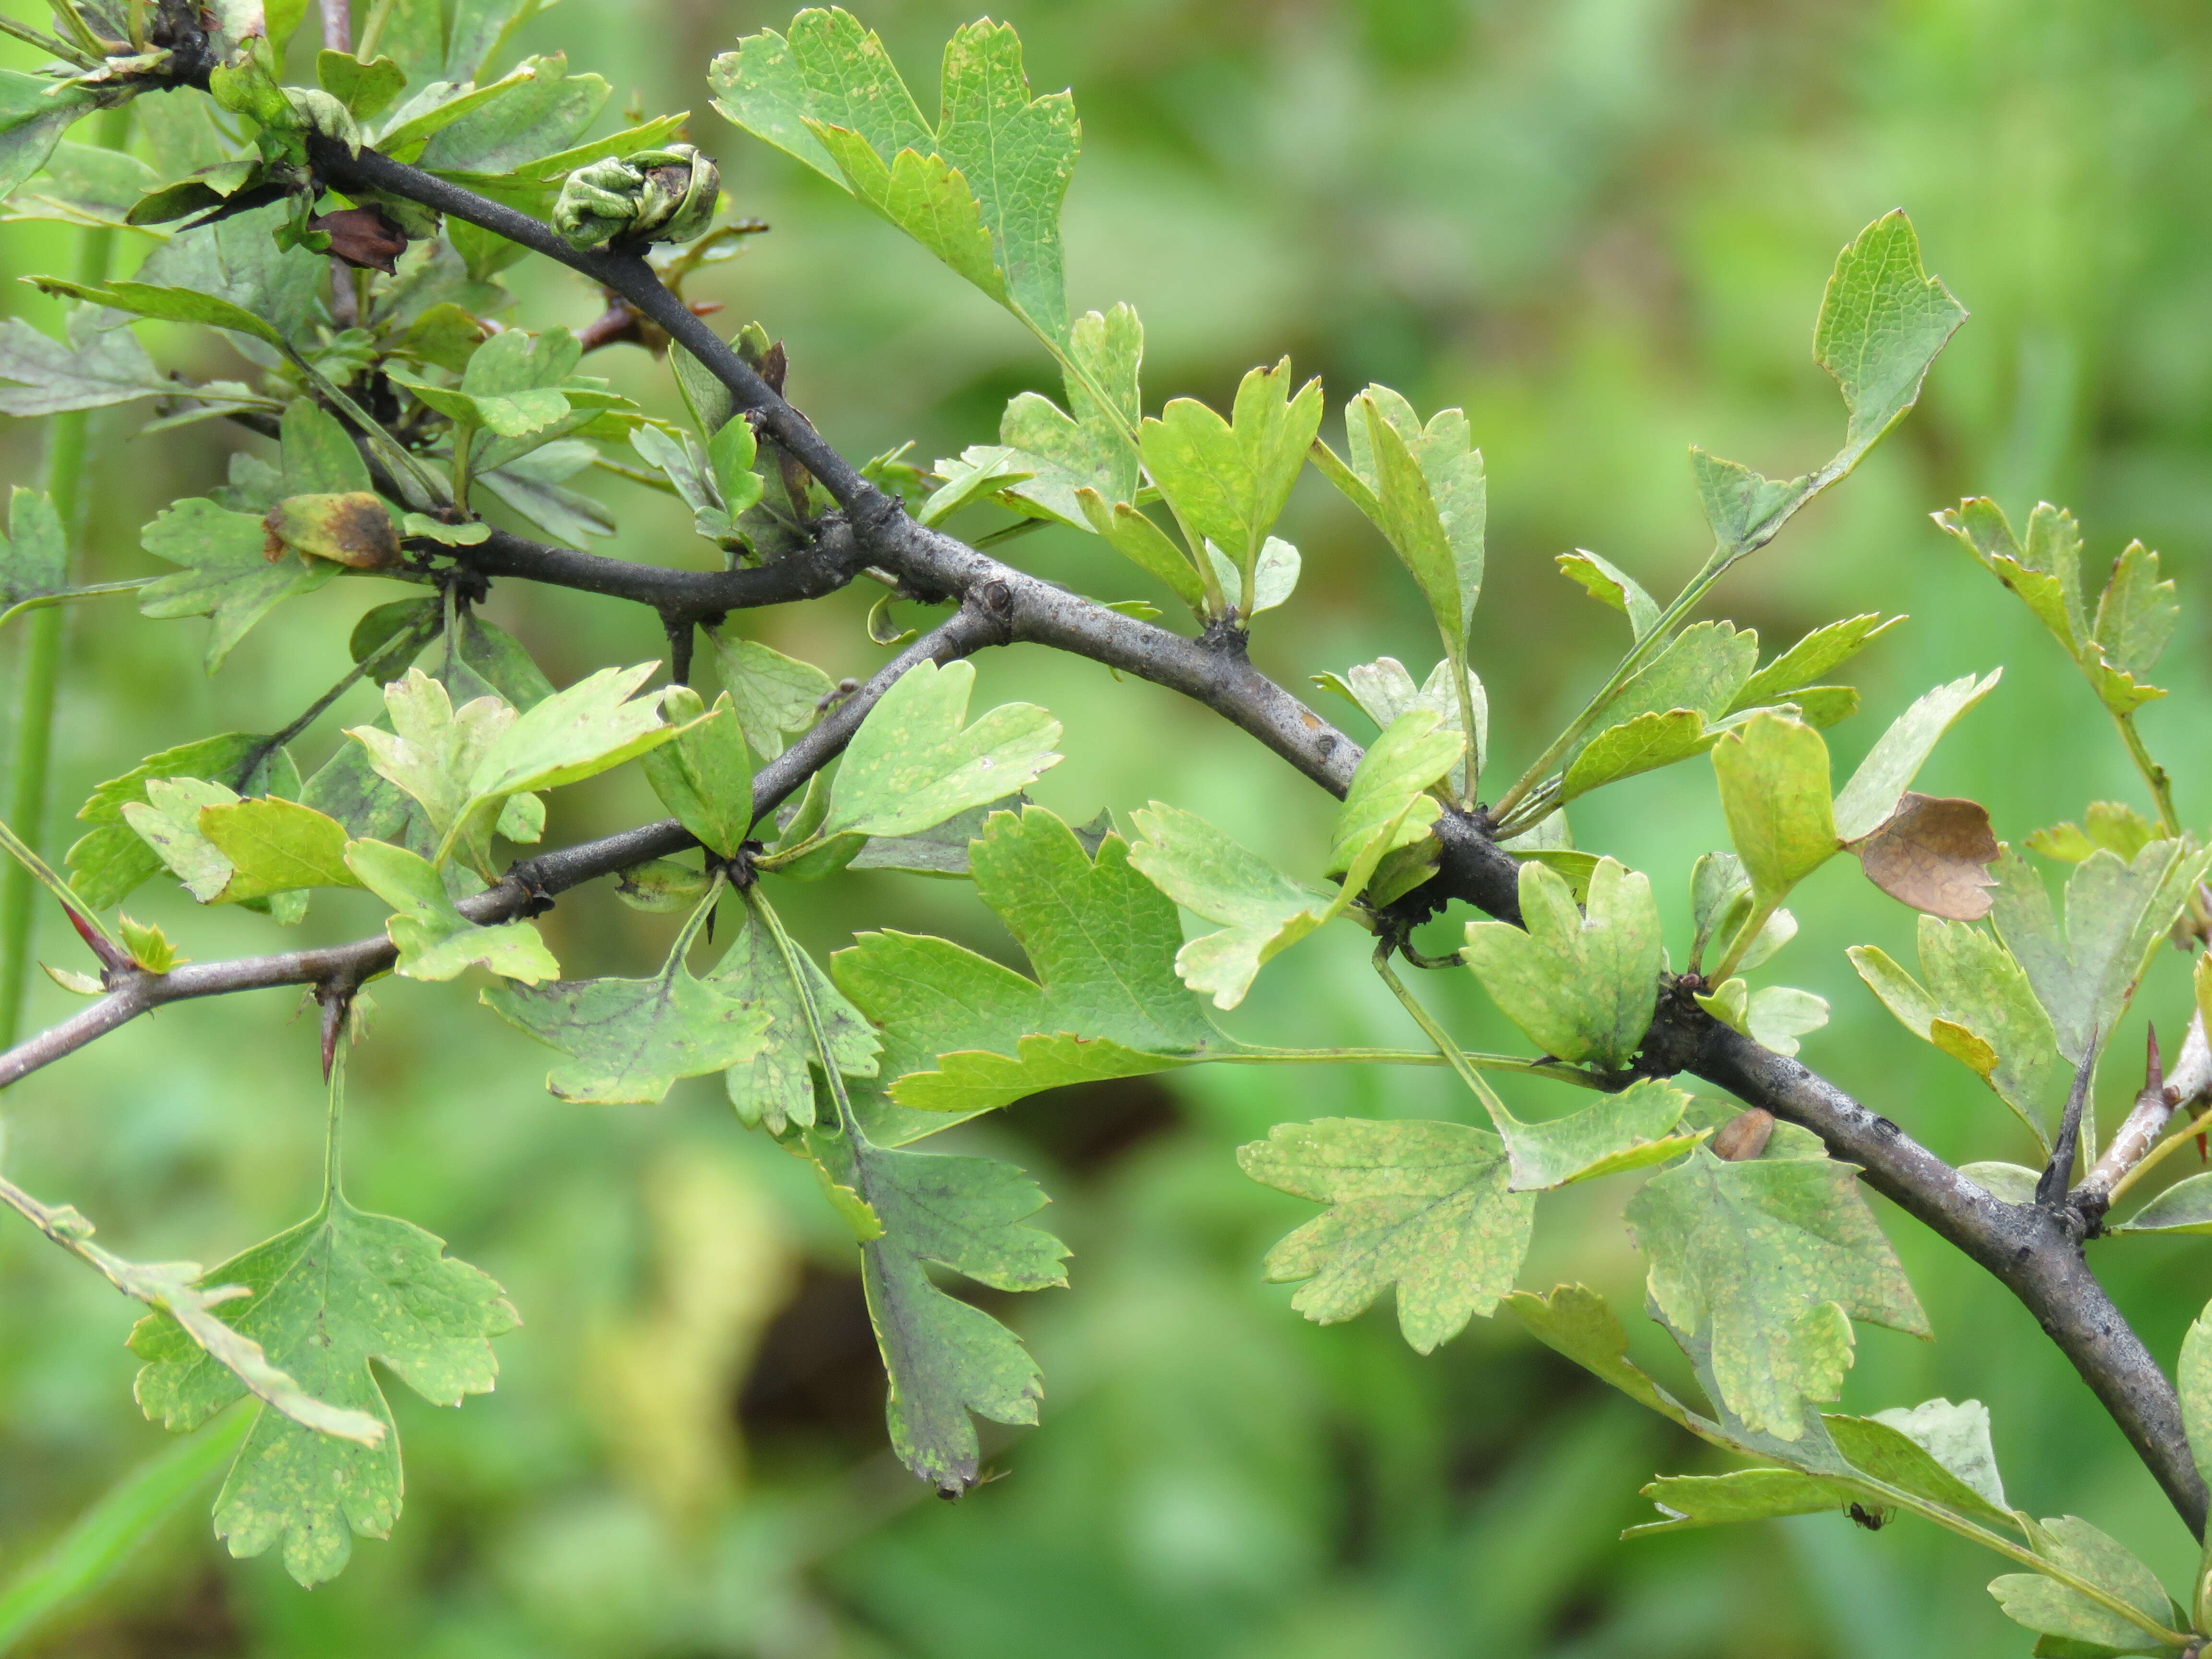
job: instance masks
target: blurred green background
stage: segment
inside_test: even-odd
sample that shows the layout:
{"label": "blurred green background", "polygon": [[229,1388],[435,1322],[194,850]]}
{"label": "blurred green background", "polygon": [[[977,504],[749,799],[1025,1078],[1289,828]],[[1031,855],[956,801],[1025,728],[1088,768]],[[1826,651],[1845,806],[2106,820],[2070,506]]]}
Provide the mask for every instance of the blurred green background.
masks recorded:
{"label": "blurred green background", "polygon": [[[526,1322],[500,1344],[501,1383],[457,1413],[393,1390],[407,1449],[407,1512],[310,1595],[210,1538],[204,1493],[93,1603],[32,1648],[87,1656],[1723,1656],[1967,1659],[2027,1650],[1981,1587],[1999,1565],[1942,1534],[1826,1517],[1620,1544],[1651,1473],[1715,1468],[1711,1455],[1522,1338],[1485,1322],[1425,1360],[1399,1340],[1389,1309],[1320,1330],[1290,1312],[1264,1249],[1309,1208],[1243,1180],[1231,1150],[1272,1123],[1334,1113],[1461,1117],[1473,1110],[1437,1073],[1195,1073],[1042,1097],[948,1138],[1015,1160],[1054,1194],[1046,1221],[1067,1238],[1073,1288],[990,1304],[1031,1342],[1046,1376],[1042,1426],[986,1431],[993,1482],[941,1504],[892,1462],[854,1257],[805,1169],[736,1125],[713,1079],[653,1109],[576,1108],[542,1088],[549,1057],[462,988],[386,982],[357,1055],[349,1189],[407,1217],[507,1287]],[[1930,265],[1975,313],[1933,373],[1923,407],[1832,496],[1714,598],[1771,647],[1858,611],[1912,620],[1855,665],[1865,712],[1831,735],[1840,768],[1912,696],[1942,678],[2003,665],[2002,687],[1937,756],[1922,787],[1986,800],[2009,840],[2106,797],[2136,798],[2116,743],[2087,691],[2024,613],[1926,520],[1963,492],[2079,511],[2100,561],[2133,535],[2163,549],[2188,617],[2145,716],[2188,820],[2207,815],[2203,547],[2212,528],[2212,18],[2180,0],[1014,0],[1040,88],[1073,86],[1086,148],[1068,206],[1069,270],[1079,306],[1133,301],[1148,325],[1147,404],[1184,392],[1224,402],[1244,368],[1289,351],[1335,404],[1370,380],[1465,407],[1489,459],[1490,570],[1475,661],[1490,690],[1494,755],[1524,764],[1626,644],[1553,556],[1602,552],[1657,591],[1678,581],[1706,546],[1683,456],[1692,441],[1778,476],[1830,453],[1841,426],[1810,323],[1836,249],[1898,205],[1913,214]],[[708,57],[788,14],[752,4],[568,0],[528,27],[649,109],[691,107],[734,204],[775,227],[694,288],[789,343],[793,397],[848,454],[988,442],[1009,395],[1054,379],[1004,315],[835,190],[707,110]],[[277,994],[179,1007],[142,1021],[13,1091],[11,1174],[100,1223],[112,1248],[216,1261],[311,1204],[323,1117],[312,1023]],[[2184,1583],[2192,1547],[2117,1434],[2030,1319],[1978,1271],[1877,1203],[1931,1316],[1932,1345],[1864,1328],[1844,1399],[1852,1410],[1941,1395],[1989,1404],[2014,1502],[2084,1514]],[[0,1232],[0,1571],[11,1571],[164,1439],[129,1397],[128,1304],[23,1227]],[[341,583],[249,638],[216,680],[199,667],[204,623],[143,622],[116,601],[72,614],[57,819],[142,754],[217,730],[264,729],[306,704],[343,666],[351,619],[391,593]],[[1330,804],[1267,754],[1168,693],[1028,649],[980,660],[984,693],[1046,702],[1066,723],[1068,758],[1036,793],[1072,817],[1156,798],[1207,814],[1285,865],[1316,868]],[[1829,997],[1805,1057],[1951,1158],[2023,1158],[2008,1116],[1972,1076],[1909,1039],[1858,984],[1842,956],[1872,940],[1910,961],[1911,921],[1844,860],[1822,871],[1796,904],[1803,931],[1770,973]],[[1286,529],[1305,556],[1296,598],[1263,622],[1255,654],[1293,684],[1383,653],[1432,660],[1418,597],[1376,539],[1317,479],[1301,484]],[[1350,928],[1271,965],[1234,1027],[1262,1041],[1415,1041]],[[1680,961],[1689,864],[1723,830],[1706,768],[1635,780],[1577,810],[1578,842],[1653,873]],[[127,442],[128,413],[102,421],[91,580],[147,574],[135,531],[159,504],[218,480],[225,448],[258,441],[210,426]],[[785,899],[808,942],[836,949],[857,927],[938,931],[1006,956],[1012,945],[961,884],[854,874]],[[649,614],[509,583],[488,613],[517,629],[556,681],[661,653]],[[1640,1271],[1617,1215],[1629,1178],[1548,1199],[1524,1278],[1603,1287],[1637,1325]],[[2097,1246],[2100,1268],[2157,1352],[2168,1358],[2212,1285],[2192,1240]],[[571,974],[642,971],[669,927],[599,893],[564,899],[547,930]],[[835,674],[866,673],[884,653],[867,642],[866,594],[741,620]],[[148,889],[131,902],[202,959],[278,947],[266,921]],[[671,563],[712,558],[664,499],[611,482],[612,551]],[[1096,541],[1049,531],[1008,550],[1040,571],[1108,599],[1150,594]],[[969,14],[939,0],[884,0],[863,9],[923,92],[949,29]],[[548,839],[564,842],[659,814],[624,775],[562,794]],[[596,297],[556,270],[524,270],[519,315],[538,326],[588,320]],[[1472,1043],[1514,1043],[1456,975],[1420,985]],[[2178,1034],[2187,999],[2178,959],[2162,964],[2113,1052],[2127,1054],[2146,1012]],[[73,232],[12,225],[0,268],[65,269]],[[377,925],[374,903],[319,896],[304,939],[356,938]],[[625,388],[672,409],[664,371],[631,347],[594,360]],[[38,476],[40,434],[0,428],[0,477]],[[319,760],[368,698],[329,718],[301,746]],[[228,364],[223,347],[171,339],[173,360]],[[58,312],[9,283],[7,307],[55,327]],[[70,1000],[41,982],[34,1018],[61,1017]],[[42,954],[76,963],[57,919]]]}

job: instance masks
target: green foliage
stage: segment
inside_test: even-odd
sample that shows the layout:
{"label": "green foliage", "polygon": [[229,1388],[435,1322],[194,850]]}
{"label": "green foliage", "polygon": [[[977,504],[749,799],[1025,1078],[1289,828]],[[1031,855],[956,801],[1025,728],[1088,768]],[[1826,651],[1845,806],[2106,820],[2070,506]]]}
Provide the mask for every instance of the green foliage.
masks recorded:
{"label": "green foliage", "polygon": [[1425,1354],[1460,1332],[1472,1316],[1488,1316],[1508,1291],[1528,1246],[1534,1218],[1534,1196],[1509,1190],[1507,1158],[1497,1135],[1452,1123],[1329,1119],[1277,1127],[1268,1139],[1240,1149],[1239,1160],[1247,1173],[1264,1183],[1331,1207],[1273,1247],[1266,1263],[1270,1279],[1302,1283],[1292,1306],[1319,1323],[1352,1319],[1395,1285],[1400,1323],[1407,1342]]}
{"label": "green foliage", "polygon": [[570,1058],[550,1074],[546,1087],[558,1098],[585,1103],[652,1103],[661,1100],[676,1080],[744,1065],[762,1051],[770,1014],[736,996],[727,981],[702,981],[691,975],[683,958],[720,893],[712,888],[679,936],[659,974],[647,979],[605,979],[495,987],[482,994],[485,1001],[505,1018]]}
{"label": "green foliage", "polygon": [[965,660],[943,666],[923,661],[907,672],[875,707],[848,747],[820,835],[825,840],[840,835],[896,836],[927,830],[957,814],[1024,787],[1061,758],[1051,747],[1060,737],[1060,724],[1036,705],[1016,703],[994,708],[972,725],[963,726],[975,671]]}
{"label": "green foliage", "polygon": [[977,1479],[979,1449],[969,1413],[1009,1425],[1034,1424],[1041,1388],[1038,1370],[1011,1333],[981,1310],[956,1299],[931,1282],[925,1264],[933,1263],[1003,1291],[1063,1285],[1065,1249],[1048,1233],[1024,1224],[1046,1203],[1042,1193],[1016,1170],[988,1159],[915,1153],[872,1146],[860,1137],[818,1129],[808,1133],[807,1145],[827,1181],[843,1191],[860,1240],[869,1311],[890,1379],[889,1421],[893,1448],[910,1469],[948,1494],[957,1494]]}
{"label": "green foliage", "polygon": [[[1856,710],[1858,694],[1821,681],[1890,626],[1877,612],[1816,628],[1761,667],[1758,637],[1734,623],[1690,619],[1734,562],[1851,470],[1917,398],[1963,313],[1900,213],[1844,249],[1814,340],[1845,403],[1844,446],[1802,477],[1775,480],[1694,451],[1693,479],[1718,548],[1673,598],[1593,552],[1557,562],[1627,621],[1627,649],[1527,771],[1483,790],[1489,710],[1469,632],[1486,576],[1488,497],[1476,421],[1372,384],[1345,405],[1340,456],[1286,359],[1250,369],[1224,414],[1188,396],[1146,412],[1134,311],[1071,313],[1059,216],[1078,148],[1072,100],[1032,97],[1012,27],[962,27],[946,47],[938,115],[923,115],[879,40],[842,10],[757,34],[714,61],[715,106],[842,188],[1006,307],[1045,343],[1066,392],[1013,397],[994,442],[926,469],[890,447],[860,470],[806,452],[787,408],[743,409],[708,352],[581,373],[586,347],[669,343],[629,297],[576,335],[502,316],[522,247],[450,213],[450,191],[545,220],[680,306],[680,285],[761,228],[715,223],[714,165],[641,104],[623,131],[591,138],[610,91],[556,54],[507,61],[537,0],[390,0],[359,19],[361,51],[324,50],[311,88],[284,87],[301,0],[232,18],[206,44],[205,94],[173,80],[169,49],[118,50],[146,21],[57,5],[62,65],[82,76],[0,72],[0,189],[21,216],[150,246],[131,276],[34,281],[75,302],[60,339],[0,323],[0,413],[83,413],[158,398],[150,432],[234,414],[276,459],[240,450],[224,480],[146,526],[142,547],[174,571],[145,584],[143,614],[208,617],[211,673],[276,607],[343,576],[416,583],[417,597],[378,604],[353,626],[349,666],[301,718],[152,755],[80,812],[76,897],[95,908],[165,870],[201,902],[297,922],[314,887],[364,887],[392,910],[388,956],[319,938],[249,981],[313,982],[328,1069],[356,1013],[358,972],[441,982],[482,966],[482,1002],[562,1055],[547,1086],[576,1103],[662,1103],[683,1079],[720,1074],[738,1125],[763,1129],[808,1168],[847,1228],[888,1380],[890,1443],[907,1468],[948,1495],[981,1480],[975,1419],[1037,1421],[1041,1373],[990,1309],[937,1276],[1010,1292],[1064,1284],[1066,1249],[1030,1221],[1047,1201],[1021,1170],[908,1144],[1043,1092],[1223,1062],[1444,1061],[1490,1126],[1394,1115],[1281,1122],[1285,1090],[1237,1097],[1238,1123],[1273,1124],[1237,1154],[1264,1185],[1323,1207],[1267,1253],[1295,1308],[1327,1324],[1395,1295],[1401,1331],[1425,1355],[1504,1302],[1540,1340],[1753,1468],[1668,1478],[1642,1533],[1847,1504],[1907,1511],[2003,1553],[2025,1571],[1998,1581],[2043,1652],[2183,1651],[2206,1610],[2167,1601],[2147,1568],[2086,1522],[2038,1522],[2008,1505],[1984,1410],[1948,1402],[1822,1416],[1852,1361],[1854,1319],[1926,1334],[1926,1319],[1857,1186],[1814,1136],[1664,1075],[1687,1064],[1774,1101],[1727,1030],[1784,1056],[1832,1012],[1824,998],[1749,978],[1797,933],[1784,901],[1838,850],[1921,912],[1918,980],[1873,945],[1851,959],[1910,1030],[1975,1071],[2042,1142],[2077,1061],[2112,1040],[2160,941],[2201,939],[2211,856],[2184,828],[2132,719],[2178,620],[2155,556],[2131,544],[2093,605],[2068,515],[2041,507],[2021,541],[1985,500],[1940,516],[2019,593],[2089,679],[2152,796],[2153,814],[2106,802],[2027,840],[2071,866],[2063,920],[1989,812],[1910,787],[1937,742],[1997,677],[1940,684],[1896,720],[1838,794],[1822,732]],[[216,1504],[235,1554],[281,1544],[302,1583],[333,1576],[356,1535],[383,1536],[401,1492],[373,1361],[436,1404],[491,1385],[489,1340],[517,1322],[498,1285],[341,1193],[335,1097],[323,1202],[312,1218],[211,1273],[124,1262],[10,1186],[5,1201],[154,1310],[133,1340],[149,1412],[180,1430],[243,1395],[261,1407]],[[1288,874],[1203,817],[1159,804],[1077,830],[1023,793],[1060,760],[1062,727],[1024,701],[967,720],[975,672],[942,635],[879,696],[744,635],[719,609],[754,575],[795,556],[854,549],[883,594],[865,635],[896,645],[952,599],[1010,618],[1001,637],[1077,648],[1221,706],[1345,799],[1309,870]],[[620,1315],[590,1339],[651,1377],[594,1375],[609,1441],[719,1480],[736,1378],[774,1311],[777,1272],[725,1232],[743,1206],[702,1202],[665,1227],[652,1270],[580,1233],[549,1300],[619,1282]],[[1395,656],[1319,681],[1346,696],[1379,734],[1357,761],[1263,677],[1245,647],[1252,617],[1292,600],[1306,562],[1278,531],[1309,459],[1400,561],[1438,633],[1443,660],[1419,684]],[[1374,938],[1375,963],[1435,1052],[1271,1048],[1231,1037],[1193,994],[1231,1009],[1292,944],[1348,919]],[[1705,1396],[1695,1407],[1628,1361],[1613,1310],[1591,1291],[1516,1290],[1540,1194],[1621,1173],[1650,1304]],[[1563,806],[1710,751],[1734,851],[1691,874],[1686,975],[1672,978],[1652,880],[1603,852],[1577,849]],[[1025,972],[981,949],[878,927],[823,973],[772,905],[775,878],[823,881],[850,869],[962,877],[1027,958]],[[657,611],[681,667],[707,622],[721,695],[653,689],[586,626],[557,625],[565,674],[556,692],[519,641],[474,613],[493,577],[625,595]],[[1196,642],[1121,629],[1148,602],[1021,588],[1010,609],[950,532],[987,508],[1012,514],[983,544],[1041,526],[1095,535],[1205,624]],[[1536,1056],[1468,1054],[1402,987],[1392,955],[1435,968],[1413,933],[1517,859],[1520,922],[1466,923],[1462,959]],[[533,842],[546,793],[641,759],[644,782],[704,857],[664,826],[501,870],[500,842]],[[726,589],[683,558],[579,558],[494,532],[502,509],[580,549],[616,519],[584,485],[618,479],[673,495]],[[161,928],[74,909],[100,976],[52,970],[64,986],[126,1006],[198,994]],[[82,481],[16,491],[0,573],[0,601],[64,597]],[[592,871],[615,873],[617,929],[580,906],[555,924],[572,961],[603,962],[689,907],[647,975],[565,980],[531,916]],[[225,331],[254,383],[172,379],[123,325],[133,318]],[[286,748],[364,680],[380,709],[303,782]],[[56,147],[70,119],[137,99],[144,155]],[[2212,1231],[2203,1176],[2156,1195],[2115,1233]],[[373,147],[441,182],[329,196],[339,153]],[[1485,1073],[1534,1073],[1594,1094],[1579,1109],[1524,1121]],[[1593,494],[1517,477],[1498,545],[1541,545],[1529,502]],[[1243,1239],[1243,1222],[1186,1194],[1136,1230],[1165,1235],[1204,1211],[1204,1225]],[[2192,1428],[2209,1416],[2204,1326],[2185,1348],[2180,1398]],[[1137,1414],[1147,1454],[1182,1434],[1188,1383]],[[2036,1172],[1976,1162],[1958,1173],[2011,1202],[2033,1202]],[[793,365],[761,323],[732,342],[779,391]],[[1079,1097],[977,1127],[975,1145],[1034,1135]],[[729,1646],[661,1632],[610,1598],[620,1645]],[[1079,592],[1099,544],[1060,542],[1039,561]],[[1240,1545],[1285,1505],[1199,1516]],[[786,745],[848,696],[866,715],[818,733],[795,768]],[[273,654],[329,620],[299,607],[256,642]],[[695,974],[720,906],[744,915],[716,967]],[[1119,1347],[1179,1316],[1147,1286]],[[779,643],[828,659],[830,635],[779,630]],[[1468,1620],[1501,1652],[1539,1636]],[[571,1197],[509,1175],[531,1209]],[[845,891],[902,902],[896,874]]]}
{"label": "green foliage", "polygon": [[433,981],[452,979],[474,964],[531,984],[556,979],[560,969],[534,926],[526,921],[512,921],[479,927],[454,905],[434,865],[408,849],[371,840],[349,842],[345,860],[362,884],[396,909],[386,929],[399,955],[395,971],[408,977]]}
{"label": "green foliage", "polygon": [[2081,537],[2071,513],[2039,502],[2030,518],[2025,543],[2017,538],[2000,507],[1986,498],[1975,498],[1935,515],[1938,523],[2023,600],[2072,658],[2106,708],[2123,719],[2165,693],[2146,679],[2172,634],[2179,613],[2172,583],[2159,580],[2158,555],[2131,542],[2116,562],[2092,617],[2087,605],[2081,568]]}
{"label": "green foliage", "polygon": [[[378,1434],[345,1440],[264,1410],[248,1432],[216,1501],[216,1527],[235,1556],[254,1556],[281,1542],[286,1570],[304,1586],[334,1577],[347,1564],[353,1536],[386,1537],[399,1512],[402,1486],[398,1443],[383,1391],[368,1368],[374,1359],[434,1404],[459,1405],[465,1395],[490,1391],[497,1368],[488,1341],[520,1322],[497,1285],[476,1269],[444,1255],[442,1241],[398,1218],[359,1212],[333,1193],[313,1217],[214,1268],[210,1281],[244,1287],[245,1297],[229,1309],[228,1322],[324,1399],[368,1414]],[[177,1431],[196,1428],[241,1397],[240,1381],[198,1347],[173,1320],[156,1315],[133,1329],[130,1346],[144,1362],[136,1391],[148,1413]]]}
{"label": "green foliage", "polygon": [[1894,1255],[1858,1196],[1850,1169],[1819,1157],[1726,1164],[1699,1148],[1682,1164],[1655,1176],[1632,1199],[1626,1217],[1651,1264],[1650,1286],[1654,1306],[1683,1335],[1708,1339],[1721,1402],[1751,1430],[1794,1442],[1806,1431],[1805,1401],[1836,1399],[1852,1357],[1852,1317],[1922,1335],[1931,1334]]}
{"label": "green foliage", "polygon": [[1739,556],[1766,544],[1806,501],[1847,474],[1914,404],[1929,367],[1966,315],[1938,279],[1925,273],[1916,233],[1905,214],[1897,210],[1867,228],[1840,255],[1826,289],[1814,334],[1814,360],[1836,380],[1848,413],[1844,446],[1823,468],[1795,479],[1779,482],[1693,448],[1693,468],[1708,520],[1724,552]]}
{"label": "green foliage", "polygon": [[882,1090],[902,1113],[878,1119],[862,1106],[872,1133],[888,1135],[895,1124],[939,1127],[917,1113],[976,1114],[1058,1085],[1150,1073],[1222,1050],[1225,1042],[1176,978],[1180,933],[1174,906],[1121,838],[1109,835],[1091,854],[1060,820],[1041,808],[992,815],[969,850],[977,896],[1019,941],[1037,976],[1034,981],[945,940],[890,933],[866,934],[831,962],[837,985],[883,1033]]}
{"label": "green foliage", "polygon": [[1648,878],[1601,859],[1589,881],[1585,908],[1578,908],[1565,878],[1540,863],[1524,863],[1519,871],[1519,893],[1525,929],[1491,921],[1468,923],[1465,959],[1506,1015],[1546,1053],[1615,1070],[1626,1068],[1650,1024],[1664,956],[1657,909]]}
{"label": "green foliage", "polygon": [[1018,40],[1010,27],[983,21],[958,30],[945,49],[939,123],[927,125],[878,39],[842,9],[802,11],[786,36],[763,31],[715,59],[708,72],[716,109],[731,121],[838,182],[1022,319],[1049,343],[1062,343],[1069,331],[1058,214],[1076,159],[1078,134],[1073,101],[1066,93],[1030,99]]}

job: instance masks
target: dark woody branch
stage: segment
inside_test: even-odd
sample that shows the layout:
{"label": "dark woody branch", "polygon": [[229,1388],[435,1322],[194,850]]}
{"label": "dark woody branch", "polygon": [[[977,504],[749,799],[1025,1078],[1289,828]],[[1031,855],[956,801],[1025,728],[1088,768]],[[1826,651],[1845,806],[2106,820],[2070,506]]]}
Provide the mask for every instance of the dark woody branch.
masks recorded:
{"label": "dark woody branch", "polygon": [[[388,939],[380,936],[349,944],[219,962],[184,964],[158,975],[132,968],[109,968],[109,993],[76,1015],[0,1055],[0,1088],[3,1088],[147,1012],[170,1003],[283,986],[308,985],[328,996],[346,996],[368,980],[390,970],[397,955]],[[764,817],[842,750],[867,713],[902,673],[924,659],[944,664],[1004,640],[1004,621],[979,603],[969,605],[912,644],[756,775],[753,784],[755,816]],[[697,844],[672,818],[525,860],[512,867],[498,884],[460,902],[459,908],[480,925],[501,921],[528,913],[549,898],[594,879]]]}
{"label": "dark woody branch", "polygon": [[[1345,793],[1360,748],[1252,666],[1234,629],[1192,640],[1127,617],[1023,573],[908,519],[899,503],[868,482],[657,278],[635,251],[575,252],[541,222],[374,152],[317,140],[315,161],[331,185],[384,189],[484,228],[556,259],[619,295],[719,377],[766,434],[811,471],[841,505],[857,562],[890,572],[919,595],[959,600],[962,611],[884,671],[762,776],[763,799],[772,804],[842,745],[870,702],[909,661],[1020,640],[1071,652],[1186,694],[1241,727],[1334,794]],[[1639,1066],[1654,1076],[1687,1072],[1820,1135],[1834,1156],[1862,1166],[1870,1184],[1989,1270],[2030,1310],[2106,1406],[2193,1531],[2203,1534],[2208,1495],[2191,1460],[2174,1389],[2090,1273],[2081,1250],[2082,1215],[2070,1205],[2012,1206],[1985,1192],[1882,1117],[1809,1071],[1706,1017],[1680,988],[1667,988]],[[272,984],[322,983],[388,967],[391,948],[381,939],[329,951],[176,969],[158,988],[147,975],[0,1060],[0,1085],[64,1054],[160,1002]],[[542,896],[689,843],[672,822],[532,860],[476,902],[481,920],[516,914]],[[1419,896],[1431,912],[1455,896],[1503,919],[1517,921],[1516,868],[1478,815],[1447,814],[1440,872]]]}

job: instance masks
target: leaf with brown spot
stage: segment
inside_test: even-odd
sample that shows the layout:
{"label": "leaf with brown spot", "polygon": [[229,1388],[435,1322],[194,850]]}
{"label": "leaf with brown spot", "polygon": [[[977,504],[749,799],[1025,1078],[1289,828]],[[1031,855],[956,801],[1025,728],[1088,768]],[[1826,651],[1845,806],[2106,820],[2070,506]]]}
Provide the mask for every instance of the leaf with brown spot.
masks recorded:
{"label": "leaf with brown spot", "polygon": [[270,538],[303,554],[361,569],[386,569],[398,563],[400,554],[398,537],[388,510],[374,494],[364,490],[295,495],[277,501],[263,520]]}
{"label": "leaf with brown spot", "polygon": [[1855,846],[1868,878],[1888,895],[1923,913],[1956,921],[1976,921],[1989,914],[1993,878],[1986,871],[1999,854],[1986,809],[1975,801],[1956,798],[1936,798],[1907,791],[1889,818]]}

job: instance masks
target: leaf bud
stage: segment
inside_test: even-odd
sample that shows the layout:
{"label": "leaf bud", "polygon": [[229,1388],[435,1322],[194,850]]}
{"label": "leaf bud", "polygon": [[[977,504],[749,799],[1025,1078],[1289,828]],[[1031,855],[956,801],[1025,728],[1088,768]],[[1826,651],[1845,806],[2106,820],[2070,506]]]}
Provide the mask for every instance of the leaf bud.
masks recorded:
{"label": "leaf bud", "polygon": [[719,201],[719,173],[712,161],[686,143],[593,162],[568,174],[553,210],[553,228],[574,247],[586,250],[615,240],[681,242],[697,237],[708,228]]}

